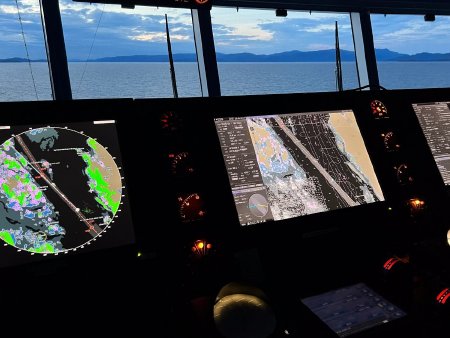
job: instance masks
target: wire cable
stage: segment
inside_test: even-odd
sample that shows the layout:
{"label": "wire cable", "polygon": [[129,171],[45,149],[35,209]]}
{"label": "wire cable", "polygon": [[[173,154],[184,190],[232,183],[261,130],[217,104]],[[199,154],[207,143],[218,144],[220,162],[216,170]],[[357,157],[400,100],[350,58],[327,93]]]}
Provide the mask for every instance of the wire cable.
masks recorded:
{"label": "wire cable", "polygon": [[96,29],[94,35],[93,40],[91,44],[87,59],[86,59],[84,67],[76,93],[79,94],[79,91],[81,87],[87,67],[87,65],[91,56],[91,55],[96,38],[104,12],[106,4],[104,4],[102,10],[100,17],[98,21]]}
{"label": "wire cable", "polygon": [[25,48],[29,67],[32,80],[36,98],[39,102],[39,98],[36,85],[32,67],[28,48],[24,31],[23,24],[20,12],[19,3],[18,5],[18,0],[15,0],[17,11],[19,22],[20,22],[21,32]]}

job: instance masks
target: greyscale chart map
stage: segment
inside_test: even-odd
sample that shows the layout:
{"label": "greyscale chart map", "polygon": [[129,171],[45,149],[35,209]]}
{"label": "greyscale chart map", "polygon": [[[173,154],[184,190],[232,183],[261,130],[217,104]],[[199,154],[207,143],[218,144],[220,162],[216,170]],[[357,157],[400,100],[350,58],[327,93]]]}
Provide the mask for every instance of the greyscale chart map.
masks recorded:
{"label": "greyscale chart map", "polygon": [[445,184],[450,186],[450,136],[448,132],[450,125],[450,102],[435,102],[431,103],[412,104],[414,109],[433,156]]}
{"label": "greyscale chart map", "polygon": [[236,118],[220,118],[215,121],[239,218],[242,225],[246,225],[271,220],[279,220],[385,200],[383,195],[354,116],[353,111],[292,114]]}

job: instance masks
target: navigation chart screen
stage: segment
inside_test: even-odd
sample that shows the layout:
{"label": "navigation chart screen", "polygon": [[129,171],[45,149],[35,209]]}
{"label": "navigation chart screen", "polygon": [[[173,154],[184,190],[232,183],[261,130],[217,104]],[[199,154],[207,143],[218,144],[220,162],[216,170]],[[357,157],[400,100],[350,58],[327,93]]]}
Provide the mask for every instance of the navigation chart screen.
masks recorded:
{"label": "navigation chart screen", "polygon": [[436,102],[432,103],[412,104],[431,151],[441,175],[446,185],[450,185],[450,107],[449,109],[450,102]]}
{"label": "navigation chart screen", "polygon": [[365,146],[354,115],[351,110],[245,117],[217,118],[215,122],[236,207],[241,225],[248,225],[273,220],[280,220],[385,200]]}
{"label": "navigation chart screen", "polygon": [[6,261],[0,259],[0,265],[9,265],[28,261],[27,256],[39,256],[56,255],[76,251],[80,252],[129,244],[135,242],[124,186],[115,121],[96,121],[92,122],[45,126],[0,126],[0,238],[4,244],[0,251]]}
{"label": "navigation chart screen", "polygon": [[327,292],[323,294],[302,299],[302,303],[304,304],[336,333],[341,337],[346,337],[350,335],[376,326],[381,325],[406,316],[405,312],[376,293],[364,284],[360,283],[358,284]]}

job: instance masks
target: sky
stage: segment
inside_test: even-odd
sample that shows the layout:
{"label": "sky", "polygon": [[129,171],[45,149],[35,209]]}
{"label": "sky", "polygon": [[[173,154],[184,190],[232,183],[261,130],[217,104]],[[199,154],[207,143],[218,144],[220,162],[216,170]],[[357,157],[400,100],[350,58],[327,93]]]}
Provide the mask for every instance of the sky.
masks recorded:
{"label": "sky", "polygon": [[[167,54],[167,49],[165,37],[164,14],[168,14],[173,53],[195,53],[190,10],[143,7],[133,9],[123,9],[117,5],[78,3],[67,0],[60,0],[60,5],[68,58],[83,60],[110,56],[154,54]],[[268,54],[293,50],[318,50],[334,48],[334,24],[338,21],[340,36],[340,45],[342,49],[353,50],[351,27],[349,13],[314,13],[288,11],[287,18],[275,17],[275,10],[257,10],[229,8],[213,8],[211,12],[216,51],[222,53],[234,53],[249,52],[257,54]],[[423,16],[395,15],[372,15],[373,34],[376,48],[385,48],[398,52],[409,54],[423,52],[450,53],[450,17],[437,17],[435,22],[424,22]],[[26,57],[26,53],[15,0],[0,0],[0,59],[12,57]],[[45,58],[45,50],[39,8],[39,0],[18,0],[25,38],[31,60]]]}

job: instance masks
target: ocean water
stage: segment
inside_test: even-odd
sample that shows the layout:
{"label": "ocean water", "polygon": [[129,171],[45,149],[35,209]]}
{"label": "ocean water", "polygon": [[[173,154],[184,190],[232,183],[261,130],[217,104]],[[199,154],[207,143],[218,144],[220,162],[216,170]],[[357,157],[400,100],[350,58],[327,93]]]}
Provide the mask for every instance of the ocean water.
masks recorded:
{"label": "ocean water", "polygon": [[[219,63],[219,70],[222,95],[238,95],[283,93],[335,91],[335,65],[331,63]],[[168,63],[69,63],[72,90],[74,98],[97,98],[132,97],[136,98],[173,97]],[[450,62],[380,62],[378,66],[381,84],[388,89],[450,87]],[[32,69],[36,87],[35,91],[28,63],[0,63],[0,101],[51,100],[51,88],[46,63],[32,63]],[[196,63],[175,63],[178,92],[181,97],[202,96]],[[355,63],[345,62],[343,66],[343,80],[345,90],[358,87]]]}

